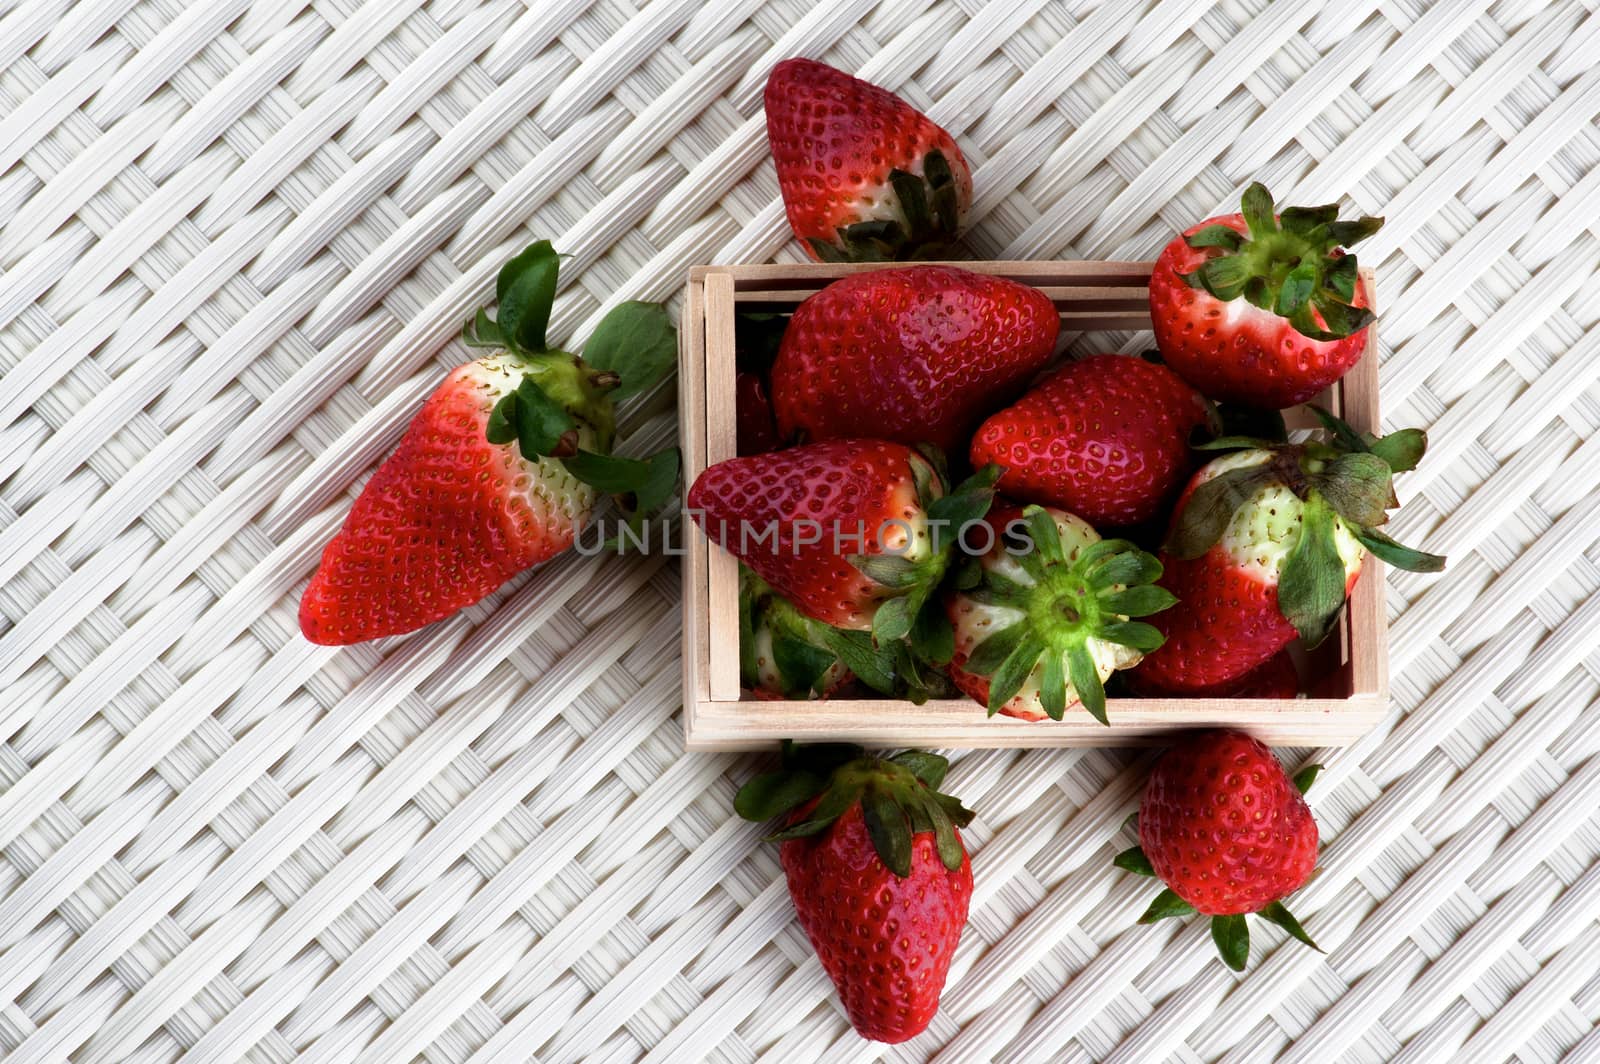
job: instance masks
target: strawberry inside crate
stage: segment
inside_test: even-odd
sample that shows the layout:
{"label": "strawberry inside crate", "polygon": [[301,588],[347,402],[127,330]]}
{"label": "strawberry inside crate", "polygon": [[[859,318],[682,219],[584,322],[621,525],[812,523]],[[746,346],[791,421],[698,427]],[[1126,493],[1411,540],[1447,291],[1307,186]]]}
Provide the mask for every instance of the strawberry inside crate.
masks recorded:
{"label": "strawberry inside crate", "polygon": [[[1210,724],[1242,727],[1271,742],[1335,745],[1352,741],[1374,724],[1388,698],[1381,564],[1369,556],[1333,634],[1312,651],[1293,650],[1303,693],[1300,698],[1133,698],[1111,691],[1106,705],[1110,727],[1069,712],[1065,720],[1032,723],[987,715],[983,706],[963,696],[917,704],[867,693],[821,700],[757,700],[742,692],[739,684],[738,567],[734,559],[690,529],[686,581],[685,668],[686,743],[692,748],[731,749],[765,746],[780,738],[845,740],[874,745],[1030,746],[1134,744],[1168,731]],[[779,265],[696,268],[691,276],[681,339],[682,412],[687,480],[736,452],[735,381],[741,314],[788,316],[806,298],[839,277],[885,267],[869,264]],[[963,269],[1009,277],[1043,290],[1060,313],[1063,357],[1110,352],[1136,354],[1152,347],[1147,284],[1152,264],[1135,262],[1023,263],[959,263]],[[1377,431],[1377,329],[1373,326],[1365,356],[1343,379],[1316,400],[1362,431]],[[1308,407],[1283,412],[1293,440],[1318,424]],[[777,330],[772,320],[744,331],[744,343],[769,343]]]}

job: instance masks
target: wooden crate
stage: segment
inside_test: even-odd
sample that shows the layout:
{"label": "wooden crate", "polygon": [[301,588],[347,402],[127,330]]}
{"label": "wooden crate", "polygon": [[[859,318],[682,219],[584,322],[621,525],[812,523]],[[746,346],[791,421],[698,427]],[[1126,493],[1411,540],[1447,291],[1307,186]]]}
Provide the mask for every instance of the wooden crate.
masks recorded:
{"label": "wooden crate", "polygon": [[[684,586],[684,714],[686,747],[697,751],[766,748],[778,739],[851,741],[869,746],[999,747],[1144,745],[1175,729],[1222,725],[1243,729],[1274,745],[1347,745],[1371,728],[1388,708],[1387,636],[1382,565],[1370,555],[1338,630],[1313,654],[1312,672],[1319,677],[1310,696],[1297,699],[1110,699],[1107,704],[1110,727],[1069,709],[1066,721],[1028,723],[1001,716],[989,718],[982,706],[965,698],[917,705],[896,700],[741,701],[738,670],[737,561],[685,521]],[[735,456],[735,313],[739,310],[787,311],[834,279],[882,265],[781,264],[695,267],[690,272],[680,334],[680,405],[686,484],[710,464]],[[970,270],[1013,278],[1044,290],[1061,312],[1064,333],[1148,331],[1147,289],[1151,262],[978,262],[954,264]],[[1379,431],[1377,325],[1372,325],[1364,359],[1318,401],[1362,431]],[[1286,411],[1291,428],[1314,425],[1309,410]]]}

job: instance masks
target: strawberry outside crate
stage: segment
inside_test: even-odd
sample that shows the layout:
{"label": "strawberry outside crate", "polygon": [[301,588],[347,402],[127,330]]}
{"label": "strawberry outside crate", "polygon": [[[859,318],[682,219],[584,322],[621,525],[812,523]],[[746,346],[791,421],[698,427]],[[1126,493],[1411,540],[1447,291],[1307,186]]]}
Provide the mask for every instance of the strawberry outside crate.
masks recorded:
{"label": "strawberry outside crate", "polygon": [[[987,714],[981,705],[966,699],[914,703],[884,699],[773,701],[740,699],[737,561],[684,521],[684,714],[686,747],[697,751],[766,748],[779,739],[850,741],[870,746],[1005,747],[1139,745],[1174,730],[1218,725],[1244,729],[1272,744],[1325,746],[1351,743],[1378,722],[1388,705],[1387,637],[1382,564],[1369,555],[1337,630],[1308,659],[1311,693],[1298,699],[1109,699],[1107,728],[1079,709],[1060,722],[1024,722]],[[711,464],[735,456],[735,315],[742,311],[787,312],[835,278],[884,265],[779,264],[695,267],[690,271],[680,333],[680,412],[686,484]],[[1137,350],[1150,345],[1147,291],[1151,262],[962,262],[961,268],[1009,277],[1042,289],[1060,310],[1064,332],[1076,350]],[[1379,431],[1377,324],[1372,325],[1363,359],[1318,401],[1361,431]],[[1316,423],[1307,409],[1285,411],[1291,430]]]}

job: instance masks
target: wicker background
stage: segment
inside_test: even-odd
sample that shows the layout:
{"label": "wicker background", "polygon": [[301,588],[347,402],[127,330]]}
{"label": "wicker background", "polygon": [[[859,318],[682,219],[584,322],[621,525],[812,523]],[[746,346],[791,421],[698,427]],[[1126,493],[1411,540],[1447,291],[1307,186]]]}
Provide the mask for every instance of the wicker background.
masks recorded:
{"label": "wicker background", "polygon": [[[1600,714],[1590,712],[1600,675],[1600,21],[1591,2],[1151,0],[649,0],[0,0],[0,1046],[9,1061],[479,1061],[1020,1060],[1600,1060]],[[612,299],[674,299],[691,263],[793,258],[764,141],[759,89],[774,60],[818,55],[898,90],[954,132],[976,168],[974,253],[990,257],[1141,258],[1259,176],[1281,196],[1390,217],[1362,254],[1380,273],[1387,420],[1427,427],[1434,449],[1405,483],[1396,534],[1452,557],[1444,577],[1391,576],[1395,712],[1366,742],[1335,754],[1313,800],[1327,843],[1322,871],[1296,904],[1327,956],[1260,931],[1248,976],[1227,973],[1198,924],[1129,930],[1150,888],[1107,868],[1146,761],[1118,751],[961,755],[951,783],[975,807],[976,903],[940,1018],[916,1043],[886,1051],[850,1034],[792,917],[773,853],[731,814],[731,794],[757,760],[681,754],[676,564],[563,559],[417,637],[335,652],[299,640],[293,610],[321,546],[442,369],[467,357],[452,338],[505,254],[542,235],[567,253],[553,336],[580,340]],[[672,438],[669,387],[629,407],[624,446],[641,451]]]}

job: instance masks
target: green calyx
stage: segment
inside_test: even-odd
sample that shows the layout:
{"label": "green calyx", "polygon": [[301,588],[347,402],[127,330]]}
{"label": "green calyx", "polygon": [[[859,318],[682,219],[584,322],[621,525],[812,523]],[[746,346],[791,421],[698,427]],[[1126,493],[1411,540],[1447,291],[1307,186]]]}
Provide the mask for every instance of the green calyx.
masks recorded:
{"label": "green calyx", "polygon": [[1315,646],[1330,632],[1345,598],[1346,564],[1338,549],[1337,529],[1341,527],[1379,559],[1408,571],[1433,572],[1443,569],[1445,558],[1404,546],[1378,530],[1397,502],[1392,483],[1393,474],[1415,468],[1426,450],[1426,436],[1418,429],[1404,429],[1382,437],[1359,433],[1328,410],[1313,406],[1329,437],[1293,445],[1239,436],[1223,437],[1198,446],[1203,450],[1248,449],[1265,453],[1265,461],[1227,470],[1197,486],[1173,525],[1162,549],[1181,560],[1200,557],[1216,544],[1241,508],[1256,504],[1260,492],[1281,485],[1298,497],[1303,508],[1299,531],[1280,572],[1277,593],[1279,610],[1308,644]]}
{"label": "green calyx", "polygon": [[[675,448],[642,460],[609,455],[614,429],[614,401],[649,389],[671,369],[677,354],[676,331],[660,303],[621,302],[602,319],[584,349],[584,358],[548,347],[546,334],[557,286],[560,257],[546,239],[531,244],[501,268],[496,283],[497,313],[492,319],[482,307],[464,327],[461,340],[469,347],[503,349],[523,375],[516,389],[502,397],[491,411],[485,435],[492,444],[516,444],[524,459],[557,458],[576,479],[618,497],[634,522],[671,498],[681,460]],[[598,449],[579,450],[580,424],[593,428]]]}
{"label": "green calyx", "polygon": [[[1244,913],[1211,916],[1211,929],[1213,940],[1225,964],[1234,971],[1244,971],[1249,951],[1249,932]],[[1171,888],[1162,888],[1138,920],[1138,924],[1153,924],[1163,919],[1193,915],[1197,911]],[[1254,914],[1283,928],[1291,937],[1319,952],[1323,952],[1279,898]],[[1136,845],[1117,854],[1113,859],[1113,866],[1140,876],[1158,878],[1153,866],[1143,848]],[[1293,778],[1294,785],[1304,795],[1309,789],[1323,766],[1312,764],[1301,770]]]}
{"label": "green calyx", "polygon": [[1354,306],[1359,267],[1355,255],[1335,253],[1377,233],[1384,219],[1365,216],[1353,221],[1339,221],[1337,204],[1275,209],[1271,195],[1263,185],[1256,181],[1242,195],[1242,210],[1249,236],[1222,222],[1207,226],[1184,238],[1192,249],[1218,251],[1190,273],[1179,275],[1188,284],[1226,302],[1242,297],[1259,308],[1286,318],[1302,336],[1321,341],[1342,339],[1366,327],[1375,317],[1368,309]]}
{"label": "green calyx", "polygon": [[1018,611],[1021,619],[992,633],[975,647],[962,669],[989,678],[988,710],[991,716],[1018,694],[1036,670],[1040,670],[1039,697],[1043,711],[1053,720],[1062,720],[1068,705],[1079,701],[1096,720],[1107,725],[1105,690],[1092,642],[1120,644],[1145,654],[1161,646],[1164,638],[1154,626],[1130,618],[1151,615],[1176,603],[1176,597],[1153,583],[1163,574],[1161,562],[1124,539],[1098,540],[1071,557],[1065,552],[1055,520],[1041,507],[1031,506],[1022,511],[1029,543],[1015,556],[1029,582],[1023,582],[994,571],[985,571],[979,585],[960,592],[977,603]]}
{"label": "green calyx", "polygon": [[998,465],[988,464],[946,494],[942,492],[943,477],[937,460],[913,459],[913,473],[919,501],[927,517],[930,545],[928,554],[920,558],[884,553],[852,555],[847,560],[869,578],[894,593],[878,605],[872,621],[872,639],[875,646],[909,639],[913,650],[928,663],[939,667],[949,662],[955,640],[948,621],[933,596],[950,567],[962,531],[984,519],[994,499],[994,487],[1003,470]]}
{"label": "green calyx", "polygon": [[[952,872],[961,869],[965,853],[956,829],[967,826],[975,815],[957,799],[938,790],[948,769],[947,758],[922,751],[910,750],[885,758],[865,754],[860,747],[847,744],[800,745],[784,740],[780,770],[759,775],[746,783],[735,796],[734,809],[745,820],[761,822],[783,817],[786,825],[766,838],[780,842],[818,835],[858,802],[875,851],[885,866],[902,879],[911,875],[913,835],[933,831],[940,862]],[[800,813],[815,798],[815,805]]]}
{"label": "green calyx", "polygon": [[770,672],[776,675],[778,685],[775,693],[791,699],[811,699],[825,696],[844,666],[838,655],[829,649],[820,634],[821,623],[806,617],[775,592],[755,572],[740,564],[740,661],[742,682],[748,689],[768,689],[759,658],[764,649],[770,657]]}
{"label": "green calyx", "polygon": [[838,629],[804,615],[752,571],[740,565],[740,654],[742,682],[747,689],[763,688],[759,671],[757,631],[764,626],[770,637],[771,664],[779,679],[779,694],[791,699],[809,699],[822,696],[833,669],[844,668],[864,685],[885,696],[921,704],[933,698],[949,697],[954,689],[938,663],[914,652],[912,638],[876,643],[869,632]]}
{"label": "green calyx", "polygon": [[891,170],[890,183],[900,207],[901,219],[875,219],[844,226],[837,231],[835,242],[809,237],[808,244],[822,262],[878,262],[939,259],[946,256],[960,235],[959,195],[955,175],[942,152],[933,151],[925,155],[922,176],[898,169]]}

